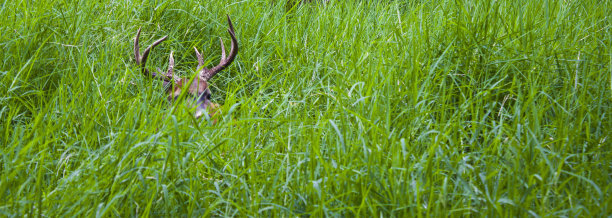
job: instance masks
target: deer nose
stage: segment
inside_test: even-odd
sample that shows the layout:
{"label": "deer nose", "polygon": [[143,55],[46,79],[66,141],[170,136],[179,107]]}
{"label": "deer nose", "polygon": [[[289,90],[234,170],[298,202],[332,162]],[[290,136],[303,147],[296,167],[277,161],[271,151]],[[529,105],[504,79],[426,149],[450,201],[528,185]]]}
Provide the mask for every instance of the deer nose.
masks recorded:
{"label": "deer nose", "polygon": [[200,118],[203,114],[204,116],[204,112],[203,112],[199,110],[195,112],[195,117],[198,118]]}
{"label": "deer nose", "polygon": [[195,117],[198,118],[202,117],[205,113],[206,115],[207,113],[206,109],[207,107],[206,103],[202,102],[204,103],[199,103],[196,109],[195,113]]}

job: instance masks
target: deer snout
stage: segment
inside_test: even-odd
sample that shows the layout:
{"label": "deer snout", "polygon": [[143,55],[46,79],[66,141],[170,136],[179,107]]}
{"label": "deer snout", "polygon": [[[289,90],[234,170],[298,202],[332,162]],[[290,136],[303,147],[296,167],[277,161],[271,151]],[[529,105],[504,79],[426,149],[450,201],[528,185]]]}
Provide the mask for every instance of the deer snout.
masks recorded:
{"label": "deer snout", "polygon": [[218,112],[220,105],[209,101],[206,101],[198,106],[195,113],[195,117],[198,118],[206,118],[205,114],[206,116],[207,114],[208,118],[212,120],[213,124],[217,124],[217,119],[215,116]]}

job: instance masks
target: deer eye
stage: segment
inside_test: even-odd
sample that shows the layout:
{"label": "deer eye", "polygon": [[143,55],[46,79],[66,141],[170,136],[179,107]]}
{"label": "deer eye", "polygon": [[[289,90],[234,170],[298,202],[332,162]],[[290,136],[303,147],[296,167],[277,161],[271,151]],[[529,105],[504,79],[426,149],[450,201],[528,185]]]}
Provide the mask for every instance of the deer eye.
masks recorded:
{"label": "deer eye", "polygon": [[208,90],[204,92],[203,92],[198,96],[196,98],[198,103],[202,103],[208,101],[206,100],[210,100],[210,96],[211,96],[210,92]]}
{"label": "deer eye", "polygon": [[209,92],[204,93],[206,94],[206,98],[210,100],[211,98],[211,93]]}
{"label": "deer eye", "polygon": [[206,89],[208,90],[205,90],[202,94],[204,98],[210,100],[211,98],[211,94],[210,90]]}

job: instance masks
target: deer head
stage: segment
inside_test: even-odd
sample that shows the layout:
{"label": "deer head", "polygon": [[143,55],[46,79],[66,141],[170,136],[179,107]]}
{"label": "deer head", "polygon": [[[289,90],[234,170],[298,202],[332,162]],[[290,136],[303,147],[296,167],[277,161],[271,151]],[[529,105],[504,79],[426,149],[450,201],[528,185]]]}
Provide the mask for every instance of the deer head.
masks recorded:
{"label": "deer head", "polygon": [[229,27],[228,31],[231,38],[231,50],[227,58],[222,38],[220,38],[221,48],[221,59],[218,65],[209,69],[204,66],[204,60],[198,50],[194,47],[195,52],[198,60],[198,65],[196,69],[198,75],[192,80],[188,77],[179,78],[174,76],[173,70],[174,64],[173,52],[170,53],[168,69],[165,74],[161,70],[157,69],[157,73],[149,71],[146,67],[147,58],[151,50],[156,46],[168,38],[168,36],[164,36],[146,48],[144,52],[140,56],[139,39],[141,29],[139,28],[134,41],[134,51],[136,63],[140,66],[142,73],[147,76],[163,81],[168,101],[174,102],[184,90],[188,94],[186,101],[189,105],[197,107],[195,113],[196,119],[204,115],[213,116],[219,105],[211,102],[211,90],[210,92],[208,81],[218,73],[229,66],[234,60],[238,52],[238,44],[236,39],[234,29],[230,17],[227,16]]}

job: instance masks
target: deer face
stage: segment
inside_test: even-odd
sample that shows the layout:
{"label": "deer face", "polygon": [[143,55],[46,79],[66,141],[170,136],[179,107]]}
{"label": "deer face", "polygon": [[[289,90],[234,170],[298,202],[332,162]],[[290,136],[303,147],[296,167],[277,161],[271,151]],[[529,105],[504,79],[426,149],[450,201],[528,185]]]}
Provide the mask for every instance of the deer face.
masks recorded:
{"label": "deer face", "polygon": [[196,69],[198,75],[192,80],[186,77],[182,78],[175,78],[173,71],[174,63],[173,52],[170,53],[168,70],[165,74],[161,70],[157,69],[158,73],[151,72],[145,67],[147,58],[150,51],[156,46],[167,39],[167,35],[163,37],[147,47],[141,57],[138,43],[141,30],[139,29],[136,35],[134,43],[134,50],[136,62],[141,68],[144,75],[164,81],[166,89],[167,97],[169,102],[175,102],[183,92],[187,93],[185,101],[189,107],[196,107],[195,116],[200,117],[206,114],[210,116],[214,115],[219,105],[211,102],[211,93],[208,87],[208,82],[212,77],[226,68],[234,61],[238,51],[238,44],[235,35],[234,29],[229,16],[227,18],[229,26],[228,32],[231,38],[231,50],[227,58],[223,42],[220,38],[222,56],[219,65],[209,69],[204,67],[204,60],[198,50],[194,47],[195,52],[198,60],[198,65]]}
{"label": "deer face", "polygon": [[195,117],[198,118],[206,114],[210,116],[214,116],[214,109],[219,106],[211,101],[211,92],[209,88],[206,80],[196,77],[192,82],[190,78],[181,78],[177,79],[175,83],[164,83],[164,87],[167,87],[166,91],[168,100],[170,102],[176,102],[179,98],[181,94],[185,89],[186,95],[184,101],[189,107],[195,107]]}

